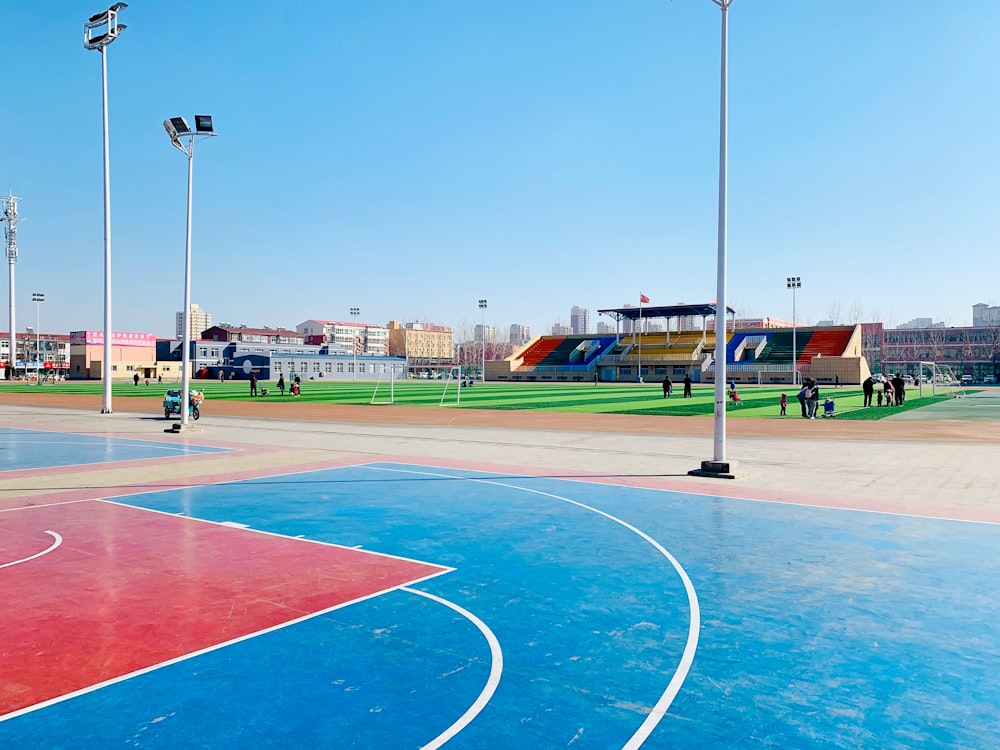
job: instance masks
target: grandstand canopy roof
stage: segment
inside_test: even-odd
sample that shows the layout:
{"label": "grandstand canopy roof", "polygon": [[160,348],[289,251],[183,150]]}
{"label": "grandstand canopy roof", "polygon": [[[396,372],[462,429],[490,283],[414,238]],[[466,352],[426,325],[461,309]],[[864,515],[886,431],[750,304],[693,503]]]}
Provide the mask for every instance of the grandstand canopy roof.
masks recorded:
{"label": "grandstand canopy roof", "polygon": [[[599,309],[598,314],[605,314],[618,320],[636,320],[640,317],[645,318],[670,318],[690,316],[716,316],[716,303],[709,304],[683,304],[668,306],[625,307],[621,308]],[[727,312],[735,316],[735,310],[727,305]]]}

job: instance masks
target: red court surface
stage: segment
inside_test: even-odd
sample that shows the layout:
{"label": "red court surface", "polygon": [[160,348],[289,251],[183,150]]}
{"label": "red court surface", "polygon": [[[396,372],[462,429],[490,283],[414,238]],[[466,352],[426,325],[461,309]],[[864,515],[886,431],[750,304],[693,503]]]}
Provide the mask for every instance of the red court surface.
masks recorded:
{"label": "red court surface", "polygon": [[4,676],[0,700],[0,717],[111,680],[392,589],[447,572],[447,568],[379,554],[256,532],[102,501],[22,509],[0,514],[0,579],[5,599],[18,605],[0,608],[0,671]]}

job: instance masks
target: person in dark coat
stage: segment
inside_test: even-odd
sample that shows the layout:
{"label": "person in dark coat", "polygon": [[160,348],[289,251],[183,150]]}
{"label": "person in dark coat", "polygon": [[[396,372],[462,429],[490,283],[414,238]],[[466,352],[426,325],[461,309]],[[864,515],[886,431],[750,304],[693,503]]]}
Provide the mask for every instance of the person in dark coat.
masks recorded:
{"label": "person in dark coat", "polygon": [[809,391],[809,386],[805,383],[796,395],[796,397],[800,404],[801,410],[801,415],[804,419],[808,417],[806,402],[806,398]]}
{"label": "person in dark coat", "polygon": [[250,382],[250,394],[253,398],[257,396],[257,380],[255,375],[251,373]]}
{"label": "person in dark coat", "polygon": [[672,382],[669,376],[665,376],[663,383],[663,398],[670,398],[672,391]]}
{"label": "person in dark coat", "polygon": [[692,382],[689,374],[686,374],[683,382],[684,386],[683,395],[684,398],[688,398],[692,396]]}
{"label": "person in dark coat", "polygon": [[280,374],[277,383],[277,388],[279,389],[280,395],[284,396],[285,386],[285,382],[282,374]]}
{"label": "person in dark coat", "polygon": [[872,377],[868,376],[862,383],[863,397],[864,395],[863,406],[866,407],[872,407],[872,400],[874,393],[874,383]]}
{"label": "person in dark coat", "polygon": [[903,405],[905,398],[905,382],[900,373],[897,373],[892,381],[894,392],[895,405]]}

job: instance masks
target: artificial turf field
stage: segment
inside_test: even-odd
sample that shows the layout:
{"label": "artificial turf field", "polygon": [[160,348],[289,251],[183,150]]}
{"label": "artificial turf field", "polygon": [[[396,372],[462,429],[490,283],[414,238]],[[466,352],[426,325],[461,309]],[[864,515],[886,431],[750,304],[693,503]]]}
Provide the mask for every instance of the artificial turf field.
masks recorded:
{"label": "artificial turf field", "polygon": [[[672,397],[665,400],[660,383],[636,384],[607,383],[593,384],[531,383],[476,383],[473,387],[463,388],[456,404],[456,382],[407,380],[394,383],[392,398],[396,405],[481,409],[684,416],[709,416],[713,414],[714,388],[711,384],[693,386],[692,398],[683,399],[681,384],[675,384]],[[258,381],[258,393],[268,388],[268,396],[249,396],[249,381],[192,380],[192,388],[203,390],[206,400],[249,401],[258,400],[360,405],[389,402],[390,392],[388,383],[375,384],[369,381],[303,381],[301,396],[279,395],[273,381]],[[907,388],[905,403],[900,407],[864,408],[860,386],[820,387],[820,401],[829,396],[835,400],[837,419],[856,420],[878,419],[952,398],[940,388],[933,396],[925,385],[922,396],[916,387]],[[799,408],[794,389],[788,387],[746,385],[739,388],[742,405],[728,404],[728,415],[737,418],[749,417],[781,419],[778,406],[781,392],[788,397],[787,418],[796,417]],[[0,384],[0,393],[38,393],[100,396],[103,384],[92,381],[69,381],[38,386],[15,382]],[[175,383],[150,384],[114,383],[112,396],[161,400],[167,387],[176,387]]]}

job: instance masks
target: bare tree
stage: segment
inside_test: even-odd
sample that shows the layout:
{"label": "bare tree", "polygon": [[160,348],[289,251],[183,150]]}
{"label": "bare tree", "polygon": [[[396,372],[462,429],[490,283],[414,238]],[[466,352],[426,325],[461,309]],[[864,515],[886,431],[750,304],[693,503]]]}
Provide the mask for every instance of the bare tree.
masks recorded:
{"label": "bare tree", "polygon": [[828,304],[827,311],[827,319],[831,320],[834,325],[839,325],[841,318],[841,306],[839,301],[835,301]]}
{"label": "bare tree", "polygon": [[863,303],[860,298],[854,298],[848,306],[846,317],[846,323],[851,324],[857,324],[862,322],[864,314]]}

